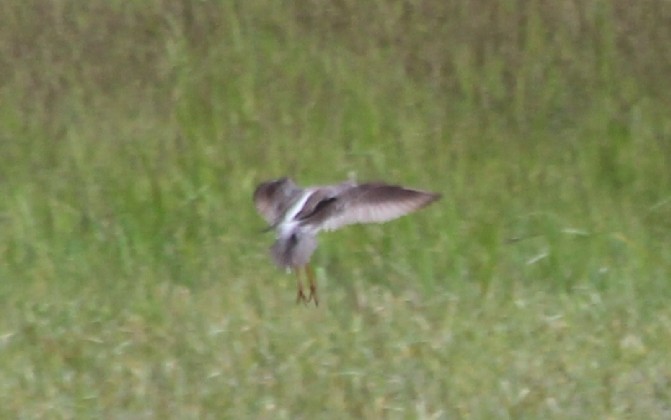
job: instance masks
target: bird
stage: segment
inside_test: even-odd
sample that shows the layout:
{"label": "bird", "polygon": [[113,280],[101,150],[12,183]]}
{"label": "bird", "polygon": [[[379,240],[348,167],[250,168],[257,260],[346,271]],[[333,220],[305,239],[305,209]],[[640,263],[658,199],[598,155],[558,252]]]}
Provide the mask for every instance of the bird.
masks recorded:
{"label": "bird", "polygon": [[[352,180],[337,184],[300,188],[289,176],[259,183],[253,194],[254,207],[269,226],[265,231],[275,231],[276,239],[269,252],[277,266],[296,273],[297,279],[297,303],[302,302],[308,304],[311,300],[318,307],[319,300],[313,271],[309,263],[312,255],[317,247],[317,234],[322,231],[332,231],[351,224],[382,223],[395,219],[425,207],[441,198],[441,194],[380,182],[372,182],[358,183]],[[309,295],[305,293],[300,273],[304,269],[309,285]]]}

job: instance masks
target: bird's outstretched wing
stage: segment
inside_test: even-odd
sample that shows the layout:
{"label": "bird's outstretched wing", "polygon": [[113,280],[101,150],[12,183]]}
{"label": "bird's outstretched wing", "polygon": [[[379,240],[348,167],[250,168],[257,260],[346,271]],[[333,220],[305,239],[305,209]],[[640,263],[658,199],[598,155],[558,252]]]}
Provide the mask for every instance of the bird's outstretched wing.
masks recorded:
{"label": "bird's outstretched wing", "polygon": [[292,197],[300,193],[301,189],[290,179],[285,177],[280,179],[264,182],[258,185],[254,192],[253,199],[256,208],[260,215],[271,225],[277,222],[282,213]]}
{"label": "bird's outstretched wing", "polygon": [[440,194],[381,183],[365,183],[347,188],[335,197],[330,198],[328,202],[312,215],[311,220],[306,220],[305,223],[313,223],[321,230],[334,230],[347,225],[361,223],[381,223],[389,221],[418,210],[432,203],[440,198]]}

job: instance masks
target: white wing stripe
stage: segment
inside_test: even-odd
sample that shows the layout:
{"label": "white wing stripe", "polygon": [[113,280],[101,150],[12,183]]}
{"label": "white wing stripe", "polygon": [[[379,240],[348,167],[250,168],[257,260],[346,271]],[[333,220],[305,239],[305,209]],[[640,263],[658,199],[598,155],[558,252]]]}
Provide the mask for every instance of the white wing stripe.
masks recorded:
{"label": "white wing stripe", "polygon": [[314,190],[305,190],[299,200],[297,200],[295,204],[286,212],[282,223],[286,223],[293,220],[296,215],[300,212],[308,200],[310,196],[314,193]]}

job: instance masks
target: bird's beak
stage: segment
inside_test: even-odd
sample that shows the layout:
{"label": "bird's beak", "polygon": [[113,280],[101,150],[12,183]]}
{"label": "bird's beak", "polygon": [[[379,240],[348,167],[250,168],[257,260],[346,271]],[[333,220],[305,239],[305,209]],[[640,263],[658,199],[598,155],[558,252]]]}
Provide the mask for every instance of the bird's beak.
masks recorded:
{"label": "bird's beak", "polygon": [[277,227],[278,223],[276,223],[260,230],[260,233],[267,233],[273,230]]}

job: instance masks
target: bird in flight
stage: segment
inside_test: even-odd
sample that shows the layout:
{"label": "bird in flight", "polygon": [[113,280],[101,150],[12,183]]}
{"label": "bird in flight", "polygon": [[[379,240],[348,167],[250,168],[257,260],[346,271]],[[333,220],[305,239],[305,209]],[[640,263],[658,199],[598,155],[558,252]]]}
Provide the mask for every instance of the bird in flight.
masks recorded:
{"label": "bird in flight", "polygon": [[[270,226],[267,230],[276,230],[276,240],[271,249],[271,254],[277,266],[297,272],[297,303],[314,301],[315,305],[319,303],[314,274],[309,264],[310,258],[317,246],[317,235],[321,230],[330,231],[352,224],[387,222],[427,206],[440,198],[440,194],[383,183],[366,183],[358,184],[352,181],[331,185],[300,188],[289,178],[285,177],[259,184],[254,193],[253,198],[256,209]],[[301,267],[305,271],[309,284],[309,296],[304,291],[300,273]]]}

